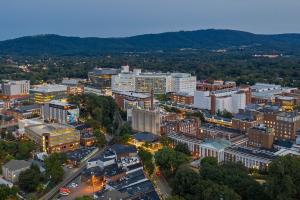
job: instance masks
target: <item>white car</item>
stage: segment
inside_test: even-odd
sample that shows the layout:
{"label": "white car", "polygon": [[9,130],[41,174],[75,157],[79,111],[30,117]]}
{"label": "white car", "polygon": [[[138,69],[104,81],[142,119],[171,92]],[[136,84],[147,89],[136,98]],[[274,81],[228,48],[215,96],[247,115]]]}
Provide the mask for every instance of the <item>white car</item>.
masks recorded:
{"label": "white car", "polygon": [[78,184],[73,182],[73,183],[70,184],[70,187],[75,188],[79,187],[78,186]]}

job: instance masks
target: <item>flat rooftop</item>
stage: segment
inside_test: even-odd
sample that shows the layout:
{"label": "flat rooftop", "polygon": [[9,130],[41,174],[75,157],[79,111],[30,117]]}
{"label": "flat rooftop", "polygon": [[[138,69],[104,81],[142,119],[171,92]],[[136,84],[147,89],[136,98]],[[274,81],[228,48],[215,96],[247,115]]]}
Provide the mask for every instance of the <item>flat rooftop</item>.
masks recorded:
{"label": "flat rooftop", "polygon": [[138,98],[150,98],[151,95],[150,94],[140,93],[133,92],[119,91],[113,91],[113,93],[126,96]]}
{"label": "flat rooftop", "polygon": [[67,87],[66,85],[54,84],[48,84],[46,85],[38,86],[32,89],[29,90],[32,92],[43,93],[58,92],[67,91]]}
{"label": "flat rooftop", "polygon": [[[57,135],[63,135],[69,132],[75,132],[76,130],[71,126],[66,125],[62,124],[54,123],[48,124],[45,123],[41,124],[33,125],[26,127],[30,130],[37,134],[41,135],[45,133],[49,133]],[[79,134],[79,131],[78,132]]]}
{"label": "flat rooftop", "polygon": [[254,148],[247,147],[235,146],[230,146],[232,147],[227,147],[225,151],[230,151],[238,153],[245,155],[253,156],[265,159],[272,160],[276,158],[275,154],[274,156],[275,151],[263,150],[258,149]]}

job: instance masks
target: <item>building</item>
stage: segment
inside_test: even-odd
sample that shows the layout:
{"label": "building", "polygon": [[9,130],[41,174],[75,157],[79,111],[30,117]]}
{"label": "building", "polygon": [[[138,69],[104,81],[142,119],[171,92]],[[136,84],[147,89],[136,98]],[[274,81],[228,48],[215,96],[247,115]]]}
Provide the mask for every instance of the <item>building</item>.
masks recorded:
{"label": "building", "polygon": [[170,92],[172,92],[172,79],[171,74],[163,73],[141,73],[135,77],[135,90],[136,92],[145,93],[150,93],[152,89],[153,90],[155,94],[164,94]]}
{"label": "building", "polygon": [[88,78],[92,85],[97,88],[101,90],[111,90],[112,82],[112,77],[113,75],[117,75],[120,71],[120,69],[108,68],[95,67],[92,71],[88,73]]}
{"label": "building", "polygon": [[208,91],[197,91],[195,92],[194,101],[194,105],[196,108],[210,110],[212,114],[214,114],[218,111],[223,112],[223,111],[227,111],[231,113],[238,113],[239,109],[244,109],[246,106],[246,93],[237,89],[224,89],[226,90]]}
{"label": "building", "polygon": [[221,80],[214,80],[213,83],[209,83],[206,81],[201,81],[197,82],[196,87],[197,90],[200,91],[214,91],[227,89],[231,89],[236,88],[236,83],[232,81],[225,81],[225,82]]}
{"label": "building", "polygon": [[125,110],[133,108],[133,107],[145,109],[150,109],[151,103],[151,96],[150,94],[140,93],[131,92],[121,91],[113,91],[113,96],[118,106],[123,110]]}
{"label": "building", "polygon": [[173,145],[180,144],[178,143],[186,144],[189,150],[194,156],[199,157],[200,151],[200,146],[202,142],[202,140],[177,132],[174,131],[174,132],[171,131],[166,134],[168,138],[169,138],[173,141]]}
{"label": "building", "polygon": [[189,94],[190,93],[172,93],[170,96],[171,101],[177,103],[182,104],[193,105],[194,103],[194,96]]}
{"label": "building", "polygon": [[17,99],[27,97],[29,96],[30,82],[29,80],[21,80],[17,81],[7,80],[8,81],[4,81],[1,86],[2,86],[2,97],[6,99]]}
{"label": "building", "polygon": [[264,109],[261,111],[264,112],[264,125],[265,123],[268,128],[274,128],[275,135],[275,139],[278,140],[290,140],[295,141],[296,139],[296,133],[299,128],[300,130],[300,115],[297,111],[287,112],[283,112],[278,110]]}
{"label": "building", "polygon": [[252,100],[251,98],[252,103],[257,103],[255,104],[263,103],[265,104],[269,102],[275,102],[275,99],[276,95],[280,95],[284,93],[290,93],[296,90],[297,90],[297,88],[281,87],[280,85],[261,83],[256,83],[255,85],[251,86]]}
{"label": "building", "polygon": [[152,133],[158,135],[160,135],[160,112],[157,110],[153,110],[139,109],[133,108],[132,113],[132,128],[134,131],[143,132],[147,132]]}
{"label": "building", "polygon": [[18,182],[19,174],[24,171],[30,168],[31,164],[30,162],[23,160],[10,160],[10,161],[3,165],[2,168],[2,174],[5,179],[13,183],[14,183]]}
{"label": "building", "polygon": [[218,126],[210,124],[203,124],[200,128],[200,139],[205,140],[225,140],[229,141],[233,144],[240,145],[246,145],[248,139],[241,131],[231,128],[224,127],[222,126]]}
{"label": "building", "polygon": [[80,95],[84,94],[84,87],[83,83],[87,82],[86,81],[86,79],[74,78],[63,78],[62,82],[61,83],[62,85],[66,85],[67,87],[67,94],[70,95]]}
{"label": "building", "polygon": [[264,170],[268,169],[269,164],[276,158],[276,155],[271,151],[264,150],[260,150],[256,148],[245,147],[237,146],[226,147],[224,154],[224,161],[227,162],[241,162],[245,167],[257,169]]}
{"label": "building", "polygon": [[167,121],[162,122],[161,127],[161,135],[164,135],[170,132],[178,132],[192,137],[199,138],[200,138],[199,132],[200,122],[198,119],[194,118],[190,118],[190,119],[177,120]]}
{"label": "building", "polygon": [[42,116],[44,120],[60,123],[74,124],[79,122],[79,109],[76,105],[66,102],[58,100],[53,100],[48,103],[43,104],[42,107]]}
{"label": "building", "polygon": [[73,127],[72,126],[54,123],[48,124],[43,123],[41,124],[29,125],[24,128],[26,137],[32,140],[41,147],[41,150],[48,153],[59,152],[64,152],[74,150],[79,148],[80,146],[80,132]]}
{"label": "building", "polygon": [[196,89],[196,77],[191,75],[192,74],[186,73],[171,73],[172,81],[172,92],[177,93],[186,93],[190,95],[193,95]]}
{"label": "building", "polygon": [[263,113],[259,112],[260,111],[242,110],[243,109],[239,110],[239,113],[235,114],[232,119],[232,128],[239,130],[243,132],[246,132],[249,128],[254,127],[262,123],[263,123]]}
{"label": "building", "polygon": [[112,76],[112,91],[117,91],[130,92],[134,92],[135,90],[135,75],[139,75],[132,72],[122,72],[120,73]]}
{"label": "building", "polygon": [[37,86],[34,88],[30,90],[31,96],[35,103],[42,104],[48,103],[52,100],[60,99],[68,97],[67,96],[67,86],[63,85],[53,84],[46,84],[48,85],[43,85]]}
{"label": "building", "polygon": [[248,145],[254,147],[266,149],[271,149],[273,146],[273,144],[275,136],[274,129],[272,128],[267,128],[265,125],[261,124],[260,125],[255,127],[249,128],[247,132],[248,134]]}
{"label": "building", "polygon": [[219,163],[224,161],[224,150],[231,145],[230,141],[226,140],[221,140],[217,139],[219,140],[208,140],[200,144],[200,154],[199,154],[201,158],[209,157],[213,157],[216,158]]}
{"label": "building", "polygon": [[22,115],[22,118],[28,119],[30,118],[39,117],[41,114],[41,105],[39,104],[33,104],[29,105],[26,105],[18,107],[14,109],[15,111],[16,112]]}

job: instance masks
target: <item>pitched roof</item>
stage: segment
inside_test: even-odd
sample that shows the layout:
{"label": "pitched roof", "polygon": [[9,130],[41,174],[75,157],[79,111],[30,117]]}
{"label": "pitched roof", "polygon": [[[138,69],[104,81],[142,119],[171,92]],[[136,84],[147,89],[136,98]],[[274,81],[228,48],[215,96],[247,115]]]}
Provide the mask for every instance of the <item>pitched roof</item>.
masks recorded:
{"label": "pitched roof", "polygon": [[3,165],[3,167],[8,168],[8,169],[13,171],[21,169],[28,167],[32,166],[31,165],[31,163],[27,161],[23,160],[12,160]]}

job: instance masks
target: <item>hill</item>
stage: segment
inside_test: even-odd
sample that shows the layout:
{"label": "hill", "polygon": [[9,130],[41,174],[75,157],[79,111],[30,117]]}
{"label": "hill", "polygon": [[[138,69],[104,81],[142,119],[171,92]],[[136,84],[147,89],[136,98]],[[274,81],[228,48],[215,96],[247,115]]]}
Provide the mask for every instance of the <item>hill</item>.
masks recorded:
{"label": "hill", "polygon": [[171,32],[156,34],[148,34],[130,37],[116,38],[91,38],[70,37],[55,35],[46,35],[28,36],[0,42],[0,55],[21,55],[25,56],[38,55],[93,55],[107,53],[137,52],[152,51],[165,51],[176,50],[186,48],[210,50],[221,49],[236,49],[245,48],[267,52],[275,52],[287,54],[300,54],[300,34],[289,34],[263,35],[246,32],[231,30],[222,30],[210,29],[207,30]]}

